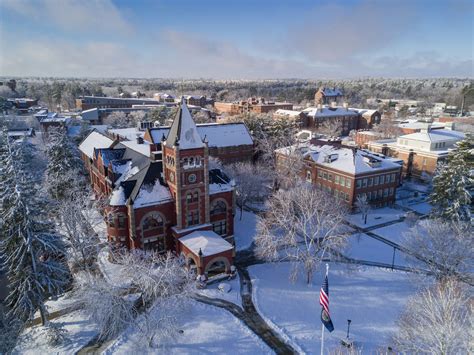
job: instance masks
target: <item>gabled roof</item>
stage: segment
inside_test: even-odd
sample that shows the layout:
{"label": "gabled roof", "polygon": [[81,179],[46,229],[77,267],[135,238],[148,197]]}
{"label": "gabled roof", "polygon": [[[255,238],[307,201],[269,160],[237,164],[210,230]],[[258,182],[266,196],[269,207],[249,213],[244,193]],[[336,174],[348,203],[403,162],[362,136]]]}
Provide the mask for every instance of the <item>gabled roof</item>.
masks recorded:
{"label": "gabled roof", "polygon": [[[244,123],[225,123],[221,124],[215,123],[208,123],[204,124],[197,124],[196,128],[202,140],[205,136],[208,141],[208,147],[226,147],[244,145],[253,145],[253,141],[247,128]],[[161,142],[163,135],[167,137],[170,130],[170,127],[162,126],[164,127],[152,128],[149,129],[149,134],[154,144],[158,144]]]}
{"label": "gabled roof", "polygon": [[183,98],[179,109],[176,115],[172,125],[169,132],[166,142],[167,145],[172,146],[178,143],[180,149],[190,149],[201,148],[205,146],[199,134],[195,123]]}
{"label": "gabled roof", "polygon": [[91,159],[93,158],[94,153],[94,149],[110,148],[114,142],[113,140],[100,133],[96,131],[92,131],[79,145],[79,150]]}
{"label": "gabled roof", "polygon": [[455,140],[460,140],[464,139],[465,135],[461,132],[443,129],[438,129],[434,130],[430,130],[425,132],[418,132],[410,134],[400,136],[399,139],[409,139],[427,142],[435,142]]}

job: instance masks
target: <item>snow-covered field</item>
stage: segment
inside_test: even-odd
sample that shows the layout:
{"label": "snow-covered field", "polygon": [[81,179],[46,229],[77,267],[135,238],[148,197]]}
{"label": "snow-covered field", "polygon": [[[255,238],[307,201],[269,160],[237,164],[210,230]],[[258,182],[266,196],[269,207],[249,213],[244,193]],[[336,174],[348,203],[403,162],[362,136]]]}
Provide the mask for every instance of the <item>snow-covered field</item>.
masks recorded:
{"label": "snow-covered field", "polygon": [[[349,244],[344,254],[352,258],[360,260],[392,264],[394,248],[389,245],[362,233],[357,233],[349,236]],[[404,266],[406,263],[404,257],[399,250],[396,250],[394,264]]]}
{"label": "snow-covered field", "polygon": [[[242,305],[240,293],[240,286],[239,275],[237,274],[236,278],[232,280],[228,281],[229,280],[223,280],[206,286],[206,288],[201,290],[196,291],[200,294],[210,298],[215,298],[222,299],[227,301],[232,302],[240,307]],[[224,292],[218,289],[218,287],[221,283],[225,283],[231,286],[230,292]]]}
{"label": "snow-covered field", "polygon": [[96,335],[97,331],[95,326],[81,311],[76,311],[55,319],[51,322],[61,325],[67,332],[68,341],[64,345],[53,347],[48,345],[45,334],[45,329],[41,326],[36,326],[26,329],[21,336],[19,344],[15,348],[14,353],[19,354],[29,354],[33,355],[42,354],[74,354],[90,341]]}
{"label": "snow-covered field", "polygon": [[[390,346],[390,336],[396,329],[395,322],[407,300],[416,290],[415,285],[411,283],[406,273],[375,268],[362,268],[355,272],[338,265],[331,265],[329,276],[330,308],[335,331],[331,333],[325,332],[326,350],[338,347],[340,339],[346,337],[347,319],[352,319],[351,336],[361,353],[373,353],[377,348]],[[315,274],[312,285],[307,286],[303,275],[293,284],[289,281],[290,263],[256,265],[249,268],[254,286],[254,300],[262,316],[274,323],[278,328],[305,351],[311,354],[319,353],[321,328],[319,297],[320,286],[324,276],[321,271]]]}
{"label": "snow-covered field", "polygon": [[372,232],[393,242],[398,244],[403,245],[405,238],[405,234],[411,229],[405,222],[396,223],[391,225],[379,228],[372,230]]}
{"label": "snow-covered field", "polygon": [[360,213],[351,214],[345,219],[350,223],[362,228],[366,228],[376,226],[385,223],[395,221],[399,219],[405,215],[405,212],[400,210],[388,207],[383,208],[375,209],[369,211],[367,220],[367,224],[365,224]]}
{"label": "snow-covered field", "polygon": [[237,211],[234,218],[234,237],[237,251],[246,249],[250,247],[254,239],[256,232],[256,225],[258,216],[251,212],[243,211],[242,221],[240,218],[240,211]]}
{"label": "snow-covered field", "polygon": [[132,330],[125,333],[105,351],[105,354],[142,354],[147,353],[180,354],[269,354],[273,352],[251,331],[239,320],[225,310],[192,301],[189,307],[181,317],[183,334],[179,335],[176,339],[166,341],[161,349],[155,349],[151,350],[143,347],[143,340],[140,335]]}

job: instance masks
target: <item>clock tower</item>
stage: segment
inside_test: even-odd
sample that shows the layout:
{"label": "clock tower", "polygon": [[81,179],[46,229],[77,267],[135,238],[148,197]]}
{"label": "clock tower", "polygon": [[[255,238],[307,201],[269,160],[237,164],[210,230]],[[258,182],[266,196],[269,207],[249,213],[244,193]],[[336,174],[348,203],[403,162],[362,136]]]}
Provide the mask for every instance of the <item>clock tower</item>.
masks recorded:
{"label": "clock tower", "polygon": [[163,164],[163,177],[168,185],[175,202],[176,214],[176,223],[175,232],[179,235],[180,230],[210,223],[209,209],[209,191],[208,148],[206,139],[202,140],[186,103],[183,99],[173,122],[167,138],[163,137],[162,142]]}

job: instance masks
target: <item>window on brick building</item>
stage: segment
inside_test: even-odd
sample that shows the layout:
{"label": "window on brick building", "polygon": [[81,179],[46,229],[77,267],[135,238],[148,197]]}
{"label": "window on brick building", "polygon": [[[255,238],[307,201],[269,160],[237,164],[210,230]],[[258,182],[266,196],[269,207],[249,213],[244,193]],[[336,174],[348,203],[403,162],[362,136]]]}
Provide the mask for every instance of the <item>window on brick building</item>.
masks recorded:
{"label": "window on brick building", "polygon": [[113,213],[109,213],[107,217],[107,219],[109,227],[115,227],[115,217]]}
{"label": "window on brick building", "polygon": [[363,188],[367,187],[367,178],[364,178],[362,181],[362,186]]}
{"label": "window on brick building", "polygon": [[348,178],[346,178],[345,181],[345,186],[349,188],[351,187],[351,180]]}
{"label": "window on brick building", "polygon": [[143,223],[143,230],[145,231],[161,227],[163,227],[164,222],[162,217],[159,215],[153,215],[155,216],[150,216],[146,217]]}
{"label": "window on brick building", "polygon": [[375,176],[374,179],[374,186],[377,186],[379,183],[379,176]]}
{"label": "window on brick building", "polygon": [[380,185],[383,185],[385,182],[385,177],[386,176],[382,175],[380,177]]}
{"label": "window on brick building", "polygon": [[[339,175],[335,175],[335,180],[334,180],[336,184],[339,184],[340,179]],[[341,178],[341,183],[343,180],[342,179],[344,178]]]}
{"label": "window on brick building", "polygon": [[321,170],[318,170],[318,177],[322,178],[323,175]]}
{"label": "window on brick building", "polygon": [[210,214],[213,215],[217,214],[226,213],[227,208],[225,202],[221,200],[220,200],[213,202],[211,207]]}
{"label": "window on brick building", "polygon": [[395,182],[396,180],[396,175],[397,174],[393,173],[391,175],[391,182]]}
{"label": "window on brick building", "polygon": [[227,233],[226,221],[224,220],[222,221],[220,221],[213,223],[213,231],[217,234],[223,236],[225,236]]}
{"label": "window on brick building", "polygon": [[383,196],[386,197],[388,196],[388,188],[385,188],[383,192]]}
{"label": "window on brick building", "polygon": [[362,182],[361,179],[357,179],[356,182],[356,186],[359,190],[362,186]]}
{"label": "window on brick building", "polygon": [[312,181],[311,172],[312,171],[308,170],[306,172],[306,179],[309,183],[310,182]]}
{"label": "window on brick building", "polygon": [[328,175],[327,172],[323,172],[323,179],[327,180],[328,179]]}
{"label": "window on brick building", "polygon": [[328,174],[328,180],[331,181],[333,180],[333,178],[332,174]]}
{"label": "window on brick building", "polygon": [[126,216],[123,214],[119,214],[118,217],[118,228],[123,229],[127,228],[126,227]]}
{"label": "window on brick building", "polygon": [[368,178],[368,185],[369,187],[373,186],[373,178]]}
{"label": "window on brick building", "polygon": [[389,189],[389,195],[392,196],[393,196],[394,192],[394,188],[392,187],[390,188]]}

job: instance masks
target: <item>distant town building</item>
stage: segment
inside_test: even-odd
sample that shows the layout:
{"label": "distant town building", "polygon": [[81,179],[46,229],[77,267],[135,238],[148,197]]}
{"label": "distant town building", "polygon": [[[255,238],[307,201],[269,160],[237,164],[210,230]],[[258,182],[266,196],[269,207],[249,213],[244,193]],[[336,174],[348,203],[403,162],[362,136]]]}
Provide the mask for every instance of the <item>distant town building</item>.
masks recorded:
{"label": "distant town building", "polygon": [[11,98],[7,100],[9,102],[17,109],[19,113],[24,113],[22,114],[28,113],[28,111],[31,107],[36,105],[38,104],[38,100],[36,99],[22,98]]}
{"label": "distant town building", "polygon": [[289,103],[283,103],[271,101],[267,101],[263,98],[255,99],[257,98],[248,98],[250,99],[231,103],[221,102],[215,102],[214,105],[215,110],[219,113],[226,113],[231,115],[235,115],[240,114],[253,112],[259,114],[264,113],[268,113],[279,109],[288,110],[293,110],[293,104]]}
{"label": "distant town building", "polygon": [[148,98],[121,98],[109,97],[87,96],[76,99],[76,108],[82,111],[87,110],[93,108],[132,108],[133,105],[139,105],[156,104],[160,104],[159,100]]}
{"label": "distant town building", "polygon": [[400,136],[396,139],[388,139],[369,142],[368,145],[369,150],[403,160],[403,171],[406,176],[427,177],[434,175],[438,164],[446,159],[450,150],[455,148],[455,144],[464,138],[464,134],[460,132],[444,129],[437,129],[433,130],[429,124],[426,124],[425,128],[418,132]]}
{"label": "distant town building", "polygon": [[309,183],[313,184],[316,188],[326,191],[352,207],[356,201],[358,196],[365,194],[369,202],[376,207],[386,206],[395,202],[396,190],[401,181],[402,161],[390,158],[364,150],[344,146],[338,143],[313,140],[309,142],[276,150],[277,158],[277,169],[285,169],[283,167],[294,153],[301,154],[305,163],[300,176]]}
{"label": "distant town building", "polygon": [[322,87],[315,93],[314,100],[314,104],[317,105],[321,104],[322,105],[329,105],[333,103],[333,102],[338,103],[342,103],[344,95],[343,94],[342,90],[337,88],[330,88]]}

